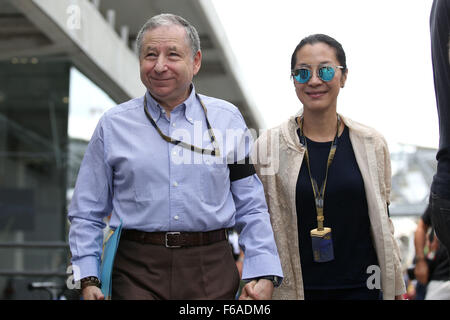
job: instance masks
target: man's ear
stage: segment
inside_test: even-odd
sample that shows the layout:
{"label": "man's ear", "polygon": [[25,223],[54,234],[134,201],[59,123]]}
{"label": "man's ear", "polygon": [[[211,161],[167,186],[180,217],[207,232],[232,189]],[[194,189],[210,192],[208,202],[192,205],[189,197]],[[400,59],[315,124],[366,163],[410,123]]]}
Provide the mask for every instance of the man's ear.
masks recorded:
{"label": "man's ear", "polygon": [[193,75],[195,76],[199,71],[201,66],[202,54],[200,50],[195,54],[193,64]]}

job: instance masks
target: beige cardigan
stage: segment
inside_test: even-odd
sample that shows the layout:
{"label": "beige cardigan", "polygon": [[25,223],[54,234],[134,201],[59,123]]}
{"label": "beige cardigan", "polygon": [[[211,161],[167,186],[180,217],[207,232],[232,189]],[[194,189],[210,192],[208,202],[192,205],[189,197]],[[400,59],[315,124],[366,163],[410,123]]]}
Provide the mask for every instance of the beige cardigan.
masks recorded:
{"label": "beige cardigan", "polygon": [[[276,128],[270,129],[260,136],[256,142],[252,152],[252,159],[258,175],[263,183],[277,245],[284,275],[282,285],[274,290],[273,299],[304,299],[304,293],[299,250],[295,196],[297,179],[304,155],[304,147],[300,143],[296,132],[297,128],[295,117],[301,114],[301,112]],[[386,142],[382,136],[373,129],[341,116],[343,121],[349,128],[349,134],[357,162],[364,181],[372,236],[381,271],[381,287],[384,300],[392,299],[406,292],[400,262],[400,252],[396,241],[393,236],[394,232],[393,224],[387,213],[387,208],[391,187],[391,170],[389,153]]]}

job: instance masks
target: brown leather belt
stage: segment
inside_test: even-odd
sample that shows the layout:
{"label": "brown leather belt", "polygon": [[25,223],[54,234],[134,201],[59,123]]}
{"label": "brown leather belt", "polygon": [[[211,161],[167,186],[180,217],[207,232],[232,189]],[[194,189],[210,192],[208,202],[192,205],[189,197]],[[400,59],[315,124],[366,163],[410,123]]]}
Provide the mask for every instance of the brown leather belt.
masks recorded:
{"label": "brown leather belt", "polygon": [[227,239],[227,233],[226,229],[222,229],[205,232],[146,232],[135,230],[127,229],[122,231],[121,238],[127,240],[148,244],[162,245],[168,248],[175,248],[197,246],[207,245]]}

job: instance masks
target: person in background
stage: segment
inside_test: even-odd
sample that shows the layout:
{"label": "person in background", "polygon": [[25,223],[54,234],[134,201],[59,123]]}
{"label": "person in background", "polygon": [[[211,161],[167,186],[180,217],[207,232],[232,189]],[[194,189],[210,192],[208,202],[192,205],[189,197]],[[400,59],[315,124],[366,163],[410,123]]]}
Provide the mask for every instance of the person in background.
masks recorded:
{"label": "person in background", "polygon": [[[86,151],[78,176],[74,193],[69,210],[70,229],[69,238],[73,265],[79,271],[74,280],[80,280],[84,299],[104,299],[99,287],[99,271],[102,243],[103,218],[111,212],[110,227],[115,230],[122,222],[122,233],[115,258],[112,275],[112,299],[234,299],[240,282],[240,277],[227,240],[227,229],[235,227],[239,234],[239,243],[245,254],[242,276],[248,282],[244,288],[246,299],[271,299],[273,288],[282,282],[282,271],[274,239],[262,185],[251,164],[246,159],[251,148],[247,127],[237,107],[225,101],[198,94],[192,82],[193,77],[199,72],[202,59],[199,36],[195,28],[183,18],[172,14],[162,14],[153,17],[146,22],[137,36],[141,81],[148,88],[144,96],[128,101],[109,110],[101,118]],[[226,136],[229,129],[233,133],[231,137]]]}
{"label": "person in background", "polygon": [[[323,34],[316,34],[304,38],[297,46],[292,54],[290,70],[295,91],[304,108],[279,126],[268,130],[258,138],[252,153],[252,160],[264,187],[275,237],[285,277],[281,286],[275,289],[273,298],[282,299],[330,300],[343,299],[379,299],[381,290],[383,299],[401,299],[406,290],[400,263],[400,255],[388,209],[391,184],[391,171],[389,151],[385,139],[375,130],[337,113],[337,101],[340,90],[345,86],[348,74],[345,53],[340,43],[331,37]],[[360,108],[364,108],[363,100]]]}
{"label": "person in background", "polygon": [[439,149],[436,156],[437,162],[437,171],[433,179],[431,187],[430,201],[431,207],[431,217],[436,234],[442,244],[450,251],[450,88],[450,0],[434,0],[432,6],[430,17],[431,47],[435,90],[439,123]]}
{"label": "person in background", "polygon": [[450,260],[447,250],[441,245],[439,240],[434,234],[434,230],[431,229],[429,240],[429,245],[428,252],[425,252],[428,232],[432,225],[430,213],[432,208],[428,206],[418,223],[414,240],[416,254],[414,274],[417,281],[426,287],[425,300],[450,300]]}

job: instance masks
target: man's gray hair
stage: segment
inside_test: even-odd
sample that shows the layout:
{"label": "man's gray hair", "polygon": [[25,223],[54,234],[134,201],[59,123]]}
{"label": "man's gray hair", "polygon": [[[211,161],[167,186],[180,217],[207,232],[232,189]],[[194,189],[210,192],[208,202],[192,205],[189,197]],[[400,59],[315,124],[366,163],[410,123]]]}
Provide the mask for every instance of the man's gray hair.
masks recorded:
{"label": "man's gray hair", "polygon": [[191,48],[193,58],[197,52],[201,50],[200,45],[200,39],[197,31],[193,25],[192,25],[185,19],[180,16],[172,14],[159,14],[149,19],[142,27],[137,36],[136,40],[138,52],[140,57],[142,53],[142,43],[145,32],[162,26],[178,25],[184,28],[186,32],[188,42]]}

